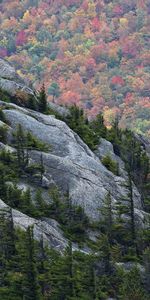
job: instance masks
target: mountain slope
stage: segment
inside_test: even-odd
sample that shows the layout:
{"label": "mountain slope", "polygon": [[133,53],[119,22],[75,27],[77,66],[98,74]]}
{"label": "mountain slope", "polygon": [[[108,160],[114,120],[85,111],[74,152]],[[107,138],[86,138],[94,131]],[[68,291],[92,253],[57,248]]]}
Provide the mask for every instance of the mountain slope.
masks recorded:
{"label": "mountain slope", "polygon": [[[47,116],[24,108],[23,111],[18,111],[19,108],[15,105],[6,103],[6,109],[4,102],[0,102],[0,106],[3,107],[3,111],[6,119],[9,125],[8,134],[9,139],[8,142],[11,145],[13,141],[13,133],[16,129],[18,124],[21,124],[24,131],[31,132],[39,140],[50,146],[50,151],[46,152],[42,151],[44,168],[45,168],[45,176],[50,185],[54,181],[64,193],[68,192],[72,202],[82,206],[85,210],[86,214],[92,219],[97,219],[99,215],[98,210],[101,206],[106,195],[110,191],[114,200],[121,198],[127,197],[128,191],[125,187],[126,179],[119,176],[116,176],[105,168],[100,161],[75,133],[70,130],[65,123],[56,119],[52,116]],[[31,150],[33,151],[29,151],[29,157],[36,163],[40,162],[41,151]],[[141,209],[140,195],[135,187],[135,204],[137,208]]]}
{"label": "mountain slope", "polygon": [[143,133],[149,136],[150,125],[149,116],[150,118],[149,67],[150,56],[149,49],[149,18],[150,8],[148,0],[102,1],[87,0],[77,1],[65,1],[61,0],[57,1],[32,1],[28,0],[24,1],[9,1],[2,0],[0,6],[0,20],[1,24],[0,43],[0,55],[16,65],[18,73],[29,82],[34,82],[34,86],[37,88],[44,82],[49,95],[49,100],[52,101],[53,96],[58,103],[69,104],[75,103],[84,108],[87,113],[92,117],[96,115],[100,110],[104,112],[104,116],[108,126],[117,113],[120,115],[120,125],[124,127],[128,126],[139,133]]}
{"label": "mountain slope", "polygon": [[[40,186],[43,200],[51,204],[52,198],[49,193],[55,186],[59,189],[63,201],[63,195],[68,195],[71,202],[77,206],[81,206],[86,214],[92,222],[99,220],[99,209],[103,206],[107,194],[110,193],[112,198],[113,204],[121,199],[128,199],[129,192],[128,181],[128,175],[126,171],[124,162],[114,153],[113,146],[109,141],[102,139],[94,154],[75,132],[70,129],[65,122],[56,119],[54,115],[46,115],[39,112],[28,109],[9,102],[0,101],[1,119],[0,127],[2,133],[0,147],[2,150],[9,151],[14,155],[12,160],[16,160],[15,156],[18,155],[19,147],[16,139],[19,125],[21,128],[23,137],[27,133],[33,146],[27,150],[27,162],[25,167],[27,171],[17,178],[17,185],[20,190],[30,190],[33,202],[35,198],[36,191]],[[136,217],[139,223],[143,222],[146,215],[142,207],[142,196],[135,185],[133,185],[133,197]],[[102,163],[103,159],[108,156],[118,165],[117,175],[106,168]],[[8,73],[7,77],[9,78],[12,70],[7,62],[3,62]],[[22,82],[22,90],[27,89]],[[40,165],[42,162],[43,171],[40,171]],[[7,129],[5,135],[3,133],[3,128]],[[23,157],[26,157],[26,153],[23,149]],[[14,83],[15,76],[10,80]],[[8,159],[4,156],[4,161]],[[1,200],[5,201],[5,197]],[[3,154],[1,159],[3,160]]]}
{"label": "mountain slope", "polygon": [[[44,106],[44,113],[40,112],[41,104],[45,103],[46,95],[43,88],[39,93],[33,93],[16,74],[14,69],[5,61],[1,61],[0,78],[5,81],[4,90],[0,88],[0,236],[0,299],[20,300],[25,299],[43,300],[74,299],[85,300],[106,299],[124,299],[149,300],[149,294],[149,183],[149,162],[146,151],[149,155],[149,144],[148,140],[127,130],[121,130],[116,121],[110,130],[106,130],[101,113],[93,122],[88,122],[82,110],[75,106],[67,109],[54,104]],[[12,89],[7,92],[6,88],[8,81],[12,83]],[[28,109],[34,104],[36,110]]]}

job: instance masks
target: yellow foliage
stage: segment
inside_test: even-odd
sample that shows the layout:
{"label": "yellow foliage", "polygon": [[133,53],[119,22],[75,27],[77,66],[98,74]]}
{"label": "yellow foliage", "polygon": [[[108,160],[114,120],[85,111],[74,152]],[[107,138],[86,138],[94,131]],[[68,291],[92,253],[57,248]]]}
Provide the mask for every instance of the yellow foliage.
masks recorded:
{"label": "yellow foliage", "polygon": [[125,18],[120,18],[120,24],[124,26],[127,26],[128,24],[128,20]]}
{"label": "yellow foliage", "polygon": [[8,46],[7,45],[8,40],[7,39],[5,36],[1,41],[0,39],[0,45],[4,47]]}
{"label": "yellow foliage", "polygon": [[92,2],[94,1],[90,1],[90,3],[88,5],[88,16],[92,18],[96,17],[96,7],[95,3]]}
{"label": "yellow foliage", "polygon": [[29,10],[26,10],[26,11],[23,16],[23,22],[28,23],[32,22],[31,21],[31,19],[30,15]]}
{"label": "yellow foliage", "polygon": [[84,17],[85,15],[85,13],[83,9],[79,9],[81,10],[77,10],[75,13],[76,16],[80,17]]}

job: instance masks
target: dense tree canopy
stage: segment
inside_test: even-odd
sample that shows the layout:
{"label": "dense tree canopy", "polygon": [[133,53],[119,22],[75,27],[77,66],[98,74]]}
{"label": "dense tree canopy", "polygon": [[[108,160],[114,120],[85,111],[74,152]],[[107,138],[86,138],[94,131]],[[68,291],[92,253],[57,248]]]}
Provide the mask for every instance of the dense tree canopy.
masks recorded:
{"label": "dense tree canopy", "polygon": [[13,1],[3,0],[0,4],[0,23],[1,27],[0,38],[0,56],[6,58],[11,62],[15,63],[19,74],[29,82],[34,82],[34,86],[38,89],[43,81],[48,94],[48,100],[54,100],[59,103],[70,104],[76,104],[85,109],[92,118],[102,109],[107,125],[109,125],[114,116],[119,113],[121,117],[120,123],[122,127],[129,126],[135,130],[150,135],[150,123],[149,119],[150,115],[149,83],[150,77],[149,73],[150,67],[149,34],[149,17],[150,9],[149,0],[124,0],[126,1],[116,0],[109,1],[103,0],[75,0],[44,1],[38,0],[32,1],[28,0],[22,1],[17,0]]}

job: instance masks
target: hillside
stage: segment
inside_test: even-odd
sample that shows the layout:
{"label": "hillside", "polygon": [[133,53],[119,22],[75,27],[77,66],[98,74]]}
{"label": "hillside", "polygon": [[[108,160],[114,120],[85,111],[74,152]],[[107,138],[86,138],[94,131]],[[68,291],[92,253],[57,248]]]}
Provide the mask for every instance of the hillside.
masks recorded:
{"label": "hillside", "polygon": [[108,1],[104,0],[84,0],[34,1],[27,0],[23,1],[7,1],[3,0],[0,4],[0,56],[6,58],[16,66],[18,74],[37,89],[44,81],[48,94],[48,99],[57,103],[62,103],[68,105],[75,103],[84,109],[91,118],[95,117],[102,110],[108,127],[117,114],[120,118],[120,124],[123,128],[129,127],[138,133],[143,133],[150,137],[150,97],[149,88],[150,74],[149,76],[150,66],[149,34],[150,28],[149,19],[150,9],[149,0],[127,0],[123,1],[119,0]]}
{"label": "hillside", "polygon": [[128,130],[121,130],[115,122],[110,130],[105,127],[102,114],[89,123],[82,110],[75,106],[68,109],[53,104],[45,103],[46,95],[43,88],[36,94],[29,88],[17,74],[13,66],[4,60],[0,60],[0,208],[0,299],[23,300],[107,300],[111,299],[149,300],[149,266],[150,262],[149,247],[150,187],[149,166],[149,153],[150,145],[149,140],[134,134]]}

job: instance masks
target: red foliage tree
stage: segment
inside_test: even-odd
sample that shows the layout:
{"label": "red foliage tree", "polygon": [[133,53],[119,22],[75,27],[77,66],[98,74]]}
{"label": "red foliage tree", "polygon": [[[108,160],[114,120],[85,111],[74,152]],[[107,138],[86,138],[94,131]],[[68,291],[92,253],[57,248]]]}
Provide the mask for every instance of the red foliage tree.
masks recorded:
{"label": "red foliage tree", "polygon": [[26,34],[24,30],[22,30],[18,32],[16,38],[16,46],[21,46],[27,42],[27,38]]}

